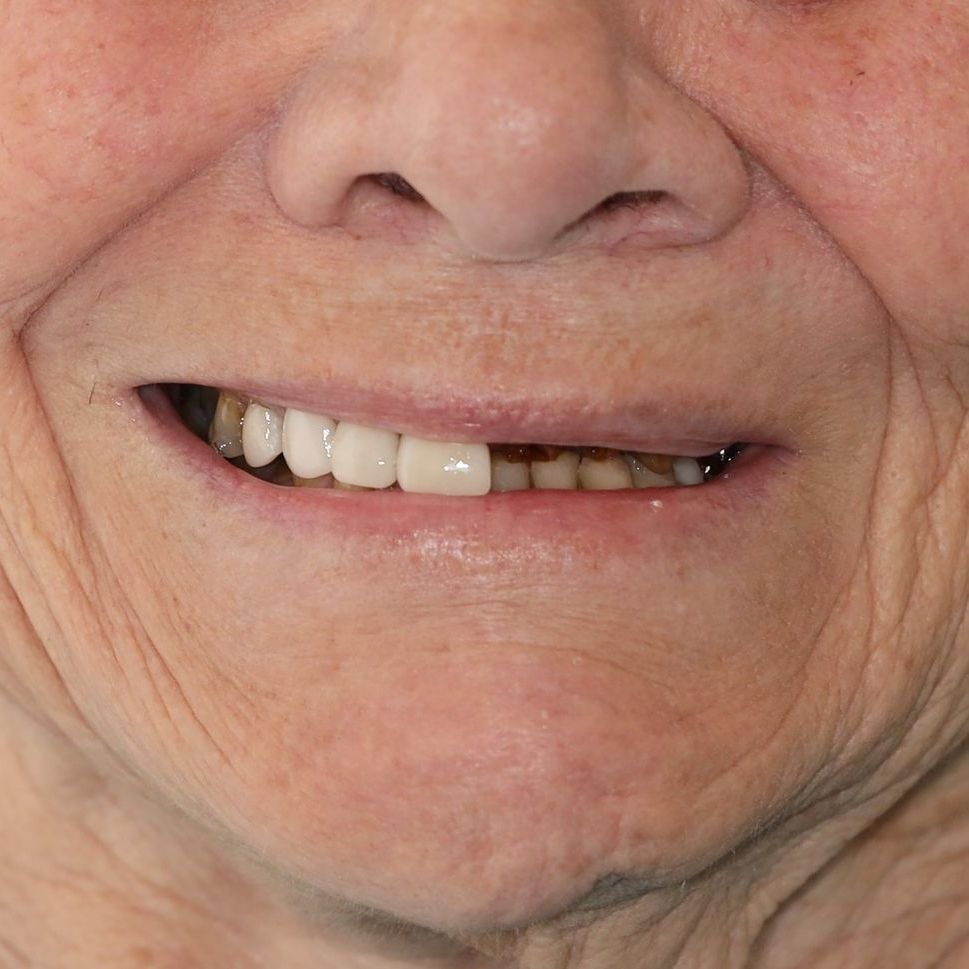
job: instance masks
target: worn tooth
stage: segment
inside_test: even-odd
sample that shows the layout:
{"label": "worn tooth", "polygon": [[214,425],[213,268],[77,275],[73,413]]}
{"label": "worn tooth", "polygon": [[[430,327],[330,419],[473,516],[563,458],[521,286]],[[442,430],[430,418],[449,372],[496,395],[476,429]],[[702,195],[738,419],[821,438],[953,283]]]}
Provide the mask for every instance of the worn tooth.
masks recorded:
{"label": "worn tooth", "polygon": [[369,492],[377,489],[370,487],[350,484],[334,479],[332,485],[333,489],[337,490],[357,492]]}
{"label": "worn tooth", "polygon": [[294,475],[293,482],[295,487],[315,489],[324,489],[333,488],[335,483],[332,474],[327,474],[322,476],[313,478],[304,478]]}
{"label": "worn tooth", "polygon": [[223,457],[230,459],[242,456],[244,452],[243,443],[243,421],[247,407],[246,402],[236,395],[223,390],[219,396],[213,418],[209,430],[209,442]]}
{"label": "worn tooth", "polygon": [[687,457],[675,457],[672,464],[674,477],[677,484],[687,486],[699,485],[703,483],[703,473],[698,462],[695,459]]}
{"label": "worn tooth", "polygon": [[529,463],[525,461],[510,461],[503,454],[492,452],[491,457],[491,490],[497,492],[506,492],[529,489],[530,484]]}
{"label": "worn tooth", "polygon": [[638,459],[645,465],[648,470],[658,475],[668,475],[672,474],[673,466],[673,456],[662,454],[645,453],[637,455]]}
{"label": "worn tooth", "polygon": [[343,421],[339,423],[333,435],[332,448],[332,472],[337,482],[367,488],[380,489],[392,486],[397,478],[397,456],[399,436],[393,432]]}
{"label": "worn tooth", "polygon": [[628,465],[619,454],[602,456],[584,455],[578,466],[578,478],[580,486],[586,490],[610,490],[631,489],[633,485],[632,475]]}
{"label": "worn tooth", "polygon": [[643,488],[668,487],[676,484],[672,471],[672,459],[670,463],[670,472],[663,474],[657,473],[649,468],[641,455],[627,454],[626,459],[629,465],[634,488]]}
{"label": "worn tooth", "polygon": [[560,490],[574,490],[578,487],[577,472],[580,460],[578,455],[575,451],[565,450],[550,460],[534,460],[529,467],[534,488]]}
{"label": "worn tooth", "polygon": [[433,441],[403,434],[400,441],[397,458],[397,479],[401,489],[406,492],[456,496],[479,496],[488,493],[491,487],[491,467],[489,447],[485,444],[475,444]]}
{"label": "worn tooth", "polygon": [[283,411],[278,408],[265,406],[253,401],[246,409],[243,424],[242,434],[243,452],[247,463],[254,468],[265,467],[282,453],[282,437]]}
{"label": "worn tooth", "polygon": [[289,407],[285,414],[283,425],[283,454],[294,475],[306,479],[315,479],[330,473],[332,469],[332,445],[336,422],[329,418]]}

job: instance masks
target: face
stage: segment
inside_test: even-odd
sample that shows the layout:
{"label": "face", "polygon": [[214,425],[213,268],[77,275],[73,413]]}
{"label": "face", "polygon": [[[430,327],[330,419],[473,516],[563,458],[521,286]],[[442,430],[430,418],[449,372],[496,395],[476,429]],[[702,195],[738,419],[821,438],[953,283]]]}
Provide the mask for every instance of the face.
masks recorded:
{"label": "face", "polygon": [[[294,880],[322,908],[348,902],[453,934],[552,919],[596,889],[601,904],[696,877],[759,833],[781,853],[785,824],[826,817],[835,790],[852,800],[938,756],[964,728],[942,698],[962,675],[967,489],[964,431],[969,295],[969,133],[969,5],[951,2],[754,0],[461,2],[79,0],[46,4],[7,0],[0,23],[0,214],[3,401],[0,429],[0,613],[7,688],[96,758],[119,766],[280,880]],[[476,497],[277,486],[235,467],[185,428],[158,384],[229,389],[259,402],[436,441],[576,445],[696,457],[739,441],[748,445],[723,473],[697,487],[495,493]]]}

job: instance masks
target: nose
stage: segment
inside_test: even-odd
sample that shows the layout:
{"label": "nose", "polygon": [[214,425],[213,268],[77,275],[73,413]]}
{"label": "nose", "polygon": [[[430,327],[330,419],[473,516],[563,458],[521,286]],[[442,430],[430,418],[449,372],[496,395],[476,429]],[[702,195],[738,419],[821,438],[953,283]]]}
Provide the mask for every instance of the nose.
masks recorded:
{"label": "nose", "polygon": [[629,237],[653,247],[694,245],[720,236],[742,218],[749,202],[748,176],[739,152],[715,118],[657,74],[644,51],[648,44],[632,44],[603,4],[580,0],[380,0],[368,6],[354,41],[341,43],[339,53],[321,54],[298,83],[274,133],[267,157],[268,183],[282,211],[306,226],[363,225],[365,234],[385,231],[386,222],[366,219],[361,184],[405,187],[405,194],[387,201],[399,207],[397,222],[409,219],[468,255],[503,261],[534,259],[574,241],[610,246]]}

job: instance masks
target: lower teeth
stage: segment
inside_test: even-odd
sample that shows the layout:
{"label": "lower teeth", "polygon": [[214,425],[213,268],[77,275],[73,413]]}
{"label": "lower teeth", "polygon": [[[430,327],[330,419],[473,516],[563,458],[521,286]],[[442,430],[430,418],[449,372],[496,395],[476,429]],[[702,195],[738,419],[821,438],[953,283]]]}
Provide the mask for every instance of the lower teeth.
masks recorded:
{"label": "lower teeth", "polygon": [[[452,453],[435,443],[404,436],[400,441],[408,446],[411,478],[415,455],[431,455],[431,465],[419,467],[419,486],[394,481],[389,463],[396,460],[397,435],[347,424],[343,437],[355,450],[350,461],[344,452],[334,475],[331,461],[338,423],[297,411],[293,412],[293,433],[287,441],[283,428],[284,410],[273,407],[264,407],[241,396],[204,387],[181,385],[162,385],[187,426],[235,466],[269,483],[285,486],[347,490],[407,490],[439,494],[478,494],[536,489],[575,490],[620,490],[699,485],[719,475],[746,447],[739,443],[702,458],[625,452],[608,448],[510,444],[482,446],[454,444],[452,459],[440,457]],[[307,451],[307,428],[320,434],[319,451]],[[314,478],[296,476],[285,459],[288,452],[294,467],[309,468]],[[349,480],[340,480],[340,467],[352,469]],[[490,475],[481,463],[489,460]]]}

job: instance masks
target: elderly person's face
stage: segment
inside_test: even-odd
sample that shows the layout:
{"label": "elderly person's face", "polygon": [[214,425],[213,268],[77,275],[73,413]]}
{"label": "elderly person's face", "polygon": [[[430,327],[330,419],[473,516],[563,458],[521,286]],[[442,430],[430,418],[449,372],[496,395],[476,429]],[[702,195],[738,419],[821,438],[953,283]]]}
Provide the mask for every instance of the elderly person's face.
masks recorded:
{"label": "elderly person's face", "polygon": [[[145,790],[168,872],[188,872],[194,857],[265,938],[282,919],[353,948],[352,922],[394,917],[479,946],[517,945],[523,964],[552,965],[570,945],[593,965],[620,966],[705,944],[727,964],[787,896],[846,839],[931,768],[966,732],[959,706],[969,651],[964,629],[969,473],[964,435],[969,383],[968,3],[891,0],[694,0],[597,3],[593,0],[205,0],[8,0],[0,5],[0,373],[0,634],[7,720],[19,709],[49,729],[28,748],[60,764],[76,746],[118,804]],[[277,460],[261,477],[202,442],[189,426],[212,400],[177,384],[232,391],[269,430],[244,445],[271,449],[283,407],[344,421],[344,470],[302,486]],[[530,449],[532,482],[552,466],[578,489],[445,496],[421,439],[461,443],[473,478],[485,444],[554,444],[566,451]],[[395,488],[359,491],[389,446],[403,433]],[[736,444],[737,457],[689,487],[699,458]],[[664,459],[679,458],[662,488],[631,487]],[[521,453],[492,448],[513,480]]]}

